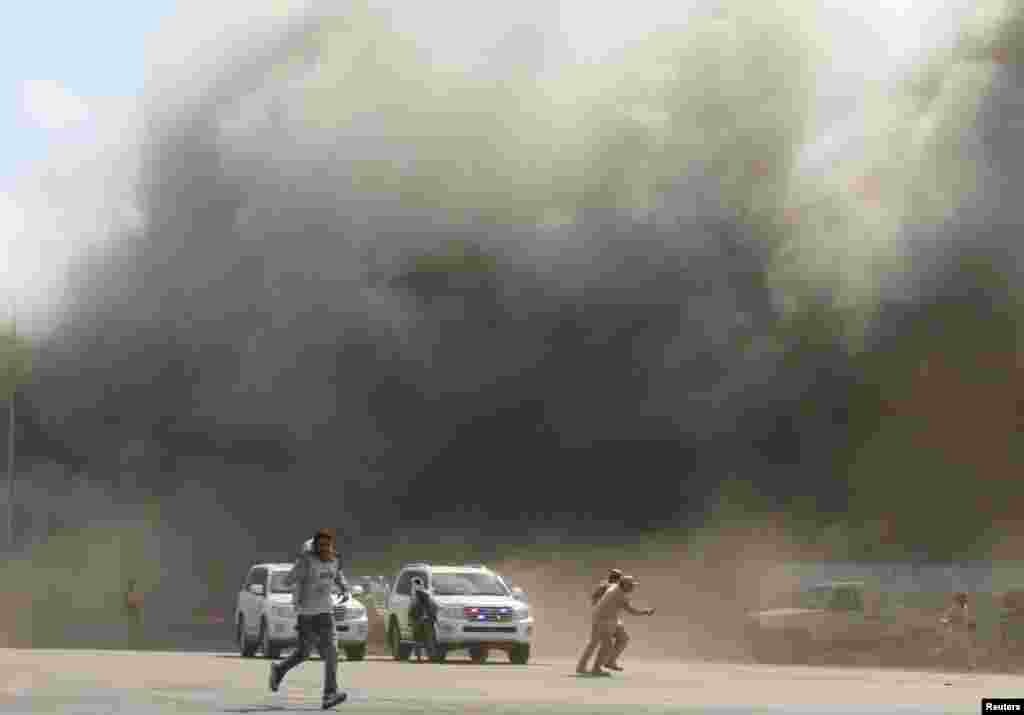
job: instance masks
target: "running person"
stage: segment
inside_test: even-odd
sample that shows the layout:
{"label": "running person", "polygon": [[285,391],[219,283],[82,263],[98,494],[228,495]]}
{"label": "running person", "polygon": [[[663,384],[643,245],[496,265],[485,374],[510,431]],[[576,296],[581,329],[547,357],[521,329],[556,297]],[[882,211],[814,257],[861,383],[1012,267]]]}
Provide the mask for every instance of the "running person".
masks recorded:
{"label": "running person", "polygon": [[335,585],[344,593],[348,590],[334,547],[333,534],[327,530],[319,530],[313,538],[313,550],[306,550],[300,554],[291,570],[285,578],[285,584],[294,587],[294,602],[297,612],[299,644],[290,657],[278,664],[271,664],[269,682],[270,691],[277,692],[284,677],[293,668],[309,658],[315,641],[325,666],[322,708],[326,710],[346,700],[347,694],[338,690],[337,679],[337,652],[332,595],[332,590]]}
{"label": "running person", "polygon": [[[620,614],[613,637],[613,644],[610,661],[604,666],[612,670],[621,671],[624,669],[618,664],[618,659],[626,648],[630,639],[628,633],[624,627],[623,621]],[[596,587],[591,596],[592,606],[596,606],[598,602],[610,586],[618,584],[622,576],[621,570],[614,568],[609,571],[607,579]]]}

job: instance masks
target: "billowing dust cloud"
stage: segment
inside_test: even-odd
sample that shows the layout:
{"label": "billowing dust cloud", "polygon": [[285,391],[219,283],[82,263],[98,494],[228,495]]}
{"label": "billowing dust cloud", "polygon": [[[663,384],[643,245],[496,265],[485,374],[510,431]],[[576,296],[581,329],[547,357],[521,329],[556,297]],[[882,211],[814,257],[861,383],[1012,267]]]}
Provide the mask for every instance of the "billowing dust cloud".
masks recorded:
{"label": "billowing dust cloud", "polygon": [[[156,63],[141,118],[124,142],[137,147],[100,200],[69,182],[52,199],[82,218],[109,209],[90,229],[106,237],[78,256],[57,316],[37,333],[34,376],[21,392],[16,524],[24,557],[7,566],[34,601],[67,611],[67,581],[36,570],[78,566],[82,587],[107,604],[126,578],[138,578],[175,618],[207,604],[226,611],[248,562],[288,558],[314,527],[336,526],[352,562],[390,571],[374,554],[395,554],[396,533],[461,534],[494,560],[545,525],[557,525],[582,544],[602,533],[627,542],[638,529],[700,525],[721,482],[731,476],[752,484],[770,513],[799,508],[816,518],[881,523],[912,501],[877,506],[889,485],[877,464],[901,464],[913,476],[918,455],[868,437],[879,422],[878,375],[902,382],[886,360],[917,366],[919,347],[890,347],[907,316],[957,285],[964,222],[1012,171],[996,121],[999,95],[1016,87],[1016,70],[942,53],[864,124],[899,128],[869,135],[855,163],[818,180],[802,180],[797,159],[816,131],[814,69],[824,53],[807,2],[755,10],[740,2],[660,30],[593,65],[568,63],[561,33],[543,9],[465,31],[467,57],[440,56],[395,13],[358,1],[342,14],[296,13],[241,42],[242,33],[201,41],[193,63]],[[634,567],[662,620],[636,623],[638,653],[677,654],[660,629],[678,623],[694,653],[729,644],[734,612],[786,585],[770,563],[794,551],[781,536],[755,536],[741,530],[721,533],[721,566],[668,552]],[[524,584],[546,614],[580,613],[596,569],[527,568]],[[977,53],[1013,46],[1012,12],[1003,8],[968,33]],[[992,230],[988,246],[1019,261],[1005,231]],[[96,497],[50,499],[80,482]],[[778,547],[752,557],[747,548],[762,538]],[[965,165],[975,169],[976,186],[959,185]],[[914,147],[898,164],[886,147]],[[993,323],[983,337],[1006,333]]]}
{"label": "billowing dust cloud", "polygon": [[635,544],[603,545],[587,549],[567,547],[563,552],[551,543],[551,552],[535,558],[503,561],[495,566],[511,582],[525,590],[536,624],[536,650],[545,654],[578,655],[585,644],[590,630],[590,594],[612,567],[636,577],[638,584],[632,598],[633,606],[657,608],[654,617],[623,615],[630,638],[627,658],[684,659],[700,658],[717,659],[743,658],[749,654],[744,632],[747,612],[772,605],[788,605],[800,582],[790,567],[792,559],[820,554],[797,547],[777,525],[768,520],[752,519],[748,523],[714,526],[686,544],[681,539],[639,548]]}

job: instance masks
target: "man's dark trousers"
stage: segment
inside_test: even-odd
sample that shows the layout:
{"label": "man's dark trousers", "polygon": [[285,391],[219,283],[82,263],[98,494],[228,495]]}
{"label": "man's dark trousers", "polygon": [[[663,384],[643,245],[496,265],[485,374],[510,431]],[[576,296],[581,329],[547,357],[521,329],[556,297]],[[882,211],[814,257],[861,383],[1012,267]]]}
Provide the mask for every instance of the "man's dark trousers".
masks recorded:
{"label": "man's dark trousers", "polygon": [[314,615],[299,615],[297,627],[299,634],[299,645],[289,657],[276,666],[281,679],[293,668],[308,659],[315,641],[325,665],[324,694],[333,694],[337,692],[337,666],[338,662],[334,620],[332,612]]}

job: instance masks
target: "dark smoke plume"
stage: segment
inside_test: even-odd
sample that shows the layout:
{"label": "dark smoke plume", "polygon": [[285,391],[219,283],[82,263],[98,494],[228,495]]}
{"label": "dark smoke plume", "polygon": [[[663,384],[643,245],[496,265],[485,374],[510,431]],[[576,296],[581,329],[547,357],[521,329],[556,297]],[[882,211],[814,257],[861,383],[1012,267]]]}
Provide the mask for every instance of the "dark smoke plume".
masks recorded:
{"label": "dark smoke plume", "polygon": [[[252,466],[252,472],[209,468],[201,477],[231,513],[258,521],[283,519],[268,473],[332,502],[313,511],[361,523],[450,519],[464,526],[567,517],[639,527],[671,524],[700,510],[723,475],[757,470],[763,488],[781,497],[815,484],[800,475],[821,465],[842,427],[796,412],[799,401],[843,402],[845,359],[838,343],[789,366],[778,336],[781,313],[768,280],[771,256],[754,226],[715,201],[681,214],[676,206],[638,216],[599,206],[583,210],[569,226],[538,228],[482,216],[453,223],[451,214],[356,186],[352,180],[360,155],[401,157],[401,139],[358,124],[319,133],[280,113],[263,117],[233,99],[252,95],[271,62],[249,54],[222,62],[213,78],[151,122],[143,157],[139,199],[144,229],[123,237],[75,283],[73,306],[43,352],[41,375],[32,389],[37,453],[116,482],[126,448],[139,449],[139,482],[160,496],[175,493],[185,460]],[[712,196],[718,190],[710,175],[692,177],[674,191]],[[270,46],[293,47],[297,26]]]}
{"label": "dark smoke plume", "polygon": [[[529,537],[540,525],[557,524],[580,538],[698,522],[727,478],[743,479],[780,511],[800,497],[818,514],[843,514],[852,496],[872,502],[886,484],[878,474],[875,491],[850,488],[879,420],[879,360],[903,353],[886,342],[894,318],[959,290],[961,240],[940,240],[970,224],[962,213],[939,227],[910,226],[913,270],[898,275],[906,310],[883,289],[881,318],[867,326],[867,357],[852,355],[840,294],[808,279],[795,312],[784,282],[786,178],[806,137],[804,60],[793,37],[748,44],[753,59],[731,62],[720,38],[758,29],[722,30],[720,17],[680,40],[664,34],[630,62],[703,62],[705,70],[652,80],[650,91],[615,82],[577,128],[555,130],[517,106],[538,100],[532,75],[514,72],[483,82],[437,80],[439,100],[412,74],[417,57],[377,20],[357,13],[332,30],[368,40],[343,78],[327,82],[336,114],[317,126],[303,116],[307,96],[274,75],[279,62],[308,60],[321,20],[303,20],[217,60],[169,102],[152,101],[140,154],[136,203],[141,220],[80,260],[71,280],[67,311],[38,348],[34,381],[22,392],[21,462],[51,465],[38,483],[55,484],[81,473],[115,502],[152,505],[168,562],[203,561],[229,588],[251,558],[285,558],[316,525],[338,525],[350,547],[392,540],[396,531],[426,527],[473,534],[481,549]],[[56,532],[115,514],[85,503],[45,527],[35,509],[18,517],[25,533]],[[976,195],[997,196],[1013,156],[999,149],[1011,139],[993,127],[986,140],[994,179]],[[988,238],[970,245],[1005,255],[1010,234],[981,216],[996,205],[973,209]],[[709,90],[690,77],[726,67],[757,91],[741,92],[720,77]],[[996,89],[985,116],[999,116],[998,98],[1008,87]],[[645,91],[661,104],[638,109]],[[530,131],[560,138],[546,147]]]}

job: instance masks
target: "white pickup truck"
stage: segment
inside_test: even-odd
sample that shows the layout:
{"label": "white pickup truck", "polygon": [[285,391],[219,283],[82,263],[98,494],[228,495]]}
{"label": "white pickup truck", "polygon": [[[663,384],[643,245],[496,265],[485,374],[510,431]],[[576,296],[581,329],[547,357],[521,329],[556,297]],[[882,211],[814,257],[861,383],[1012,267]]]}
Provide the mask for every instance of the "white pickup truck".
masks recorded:
{"label": "white pickup truck", "polygon": [[[284,578],[293,565],[265,563],[252,566],[238,595],[234,618],[236,642],[242,657],[252,657],[259,651],[267,658],[278,658],[283,649],[297,646],[296,617],[294,609],[292,588],[284,585]],[[334,595],[335,626],[338,646],[349,660],[362,660],[366,654],[369,628],[366,607],[356,598],[362,590],[356,586],[350,596]]]}

